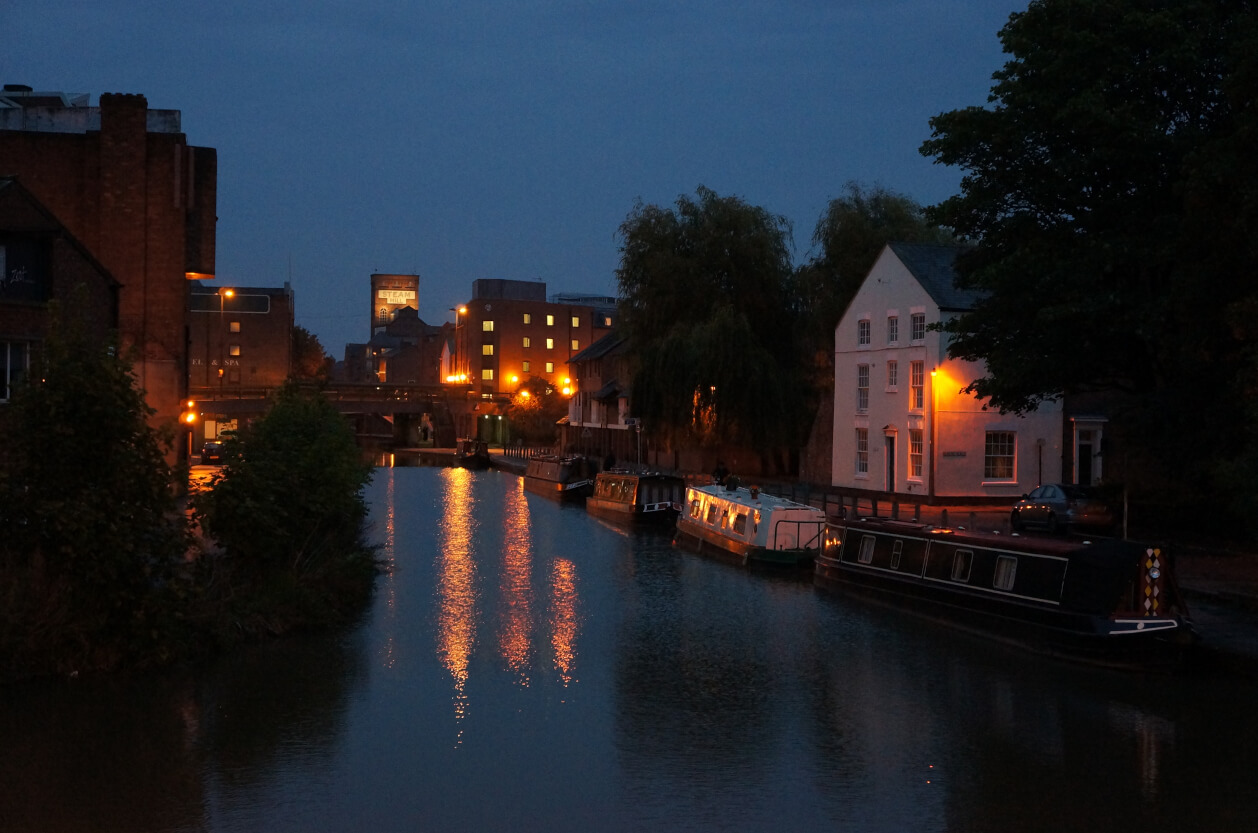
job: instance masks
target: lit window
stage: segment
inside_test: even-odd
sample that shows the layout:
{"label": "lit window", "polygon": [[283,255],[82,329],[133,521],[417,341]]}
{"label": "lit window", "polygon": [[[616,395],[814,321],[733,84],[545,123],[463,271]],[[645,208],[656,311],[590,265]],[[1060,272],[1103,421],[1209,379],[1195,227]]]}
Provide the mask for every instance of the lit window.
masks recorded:
{"label": "lit window", "polygon": [[910,361],[910,401],[909,408],[915,410],[922,410],[924,401],[924,361]]}
{"label": "lit window", "polygon": [[229,346],[229,355],[233,357],[239,357],[241,354],[241,348],[239,344],[233,344]]}
{"label": "lit window", "polygon": [[494,331],[494,324],[493,320],[483,320],[482,323],[482,331],[486,332],[490,332]]}
{"label": "lit window", "polygon": [[531,348],[531,337],[525,336],[522,340],[522,346],[525,348]]}
{"label": "lit window", "polygon": [[241,323],[238,321],[231,321],[229,324],[229,333],[237,333],[241,332]]}
{"label": "lit window", "polygon": [[865,364],[857,365],[857,411],[862,413],[868,411],[869,399],[869,365]]}
{"label": "lit window", "polygon": [[546,338],[546,349],[550,350],[554,348],[554,338]]}
{"label": "lit window", "polygon": [[1009,431],[987,431],[985,441],[984,476],[985,480],[1013,480],[1015,467],[1016,433]]}
{"label": "lit window", "polygon": [[870,321],[867,319],[858,320],[858,346],[870,346]]}
{"label": "lit window", "polygon": [[747,515],[743,513],[738,513],[735,517],[733,525],[733,533],[740,535],[744,535],[746,531],[746,527]]}
{"label": "lit window", "polygon": [[522,372],[526,373],[530,372],[531,362],[527,360],[522,362]]}
{"label": "lit window", "polygon": [[924,313],[915,313],[911,315],[911,340],[915,342],[919,342],[925,339],[926,326]]}
{"label": "lit window", "polygon": [[523,324],[531,324],[531,313],[523,313]]}
{"label": "lit window", "polygon": [[494,355],[494,346],[491,344],[482,344],[482,356],[490,356]]}
{"label": "lit window", "polygon": [[895,391],[898,387],[898,361],[887,361],[887,389]]}
{"label": "lit window", "polygon": [[571,319],[571,326],[575,328],[580,326],[580,320],[579,316],[574,315]]}
{"label": "lit window", "polygon": [[603,327],[612,327],[612,320],[611,316],[603,316]]}
{"label": "lit window", "polygon": [[554,315],[549,313],[546,317],[546,326],[554,326]]}
{"label": "lit window", "polygon": [[575,351],[580,349],[579,346],[579,339],[571,339],[571,349]]}
{"label": "lit window", "polygon": [[919,428],[910,428],[909,433],[909,477],[914,478],[921,478],[923,466],[923,431]]}
{"label": "lit window", "polygon": [[492,381],[494,377],[494,372],[492,368],[482,368],[482,379],[485,381]]}
{"label": "lit window", "polygon": [[856,457],[855,464],[857,475],[868,474],[868,429],[864,428],[856,428]]}
{"label": "lit window", "polygon": [[545,362],[545,373],[554,373],[554,362]]}
{"label": "lit window", "polygon": [[898,344],[898,316],[889,316],[887,319],[887,340],[888,344]]}
{"label": "lit window", "polygon": [[997,559],[993,583],[993,588],[1004,591],[1012,591],[1016,575],[1017,560],[1015,556],[1001,555]]}

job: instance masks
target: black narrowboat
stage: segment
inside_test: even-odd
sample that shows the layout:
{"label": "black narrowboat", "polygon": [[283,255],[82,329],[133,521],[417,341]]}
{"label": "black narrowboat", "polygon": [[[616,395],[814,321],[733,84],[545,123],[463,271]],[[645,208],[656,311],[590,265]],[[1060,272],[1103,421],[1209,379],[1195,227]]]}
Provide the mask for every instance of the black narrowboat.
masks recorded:
{"label": "black narrowboat", "polygon": [[830,523],[825,544],[814,565],[818,585],[860,590],[916,614],[1023,646],[1038,652],[1101,665],[1171,671],[1186,661],[1196,638],[1167,553],[1156,547],[1112,539],[1087,540],[983,533],[887,519],[863,518]]}
{"label": "black narrowboat", "polygon": [[591,494],[596,467],[594,461],[583,456],[543,455],[529,459],[523,479],[525,490],[562,502],[582,502]]}
{"label": "black narrowboat", "polygon": [[669,524],[676,521],[685,494],[685,480],[680,476],[655,472],[633,472],[617,469],[597,473],[592,494],[586,499],[586,509],[592,514],[605,519],[626,525]]}
{"label": "black narrowboat", "polygon": [[457,465],[464,468],[473,469],[485,469],[489,467],[491,459],[486,441],[475,439],[460,439],[457,444],[455,458]]}

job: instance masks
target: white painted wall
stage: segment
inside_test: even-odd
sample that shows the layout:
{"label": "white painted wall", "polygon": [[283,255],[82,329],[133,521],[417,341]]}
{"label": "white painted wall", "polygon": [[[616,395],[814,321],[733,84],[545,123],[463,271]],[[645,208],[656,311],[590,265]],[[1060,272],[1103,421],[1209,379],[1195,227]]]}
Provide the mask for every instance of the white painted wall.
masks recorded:
{"label": "white painted wall", "polygon": [[[832,485],[922,497],[928,496],[933,472],[935,497],[1017,498],[1040,483],[1061,480],[1062,411],[1059,403],[1049,404],[1023,418],[983,409],[983,401],[959,391],[983,372],[982,365],[945,359],[946,334],[928,330],[921,341],[911,340],[911,315],[923,312],[927,326],[939,322],[942,314],[927,292],[889,248],[885,248],[836,328],[835,385]],[[984,480],[985,440],[988,431],[1016,432],[1015,477],[1011,480]],[[911,407],[911,362],[921,361],[924,369],[922,408]],[[910,430],[922,430],[922,462],[920,478],[910,473]],[[858,365],[869,365],[869,407],[862,413],[858,408]],[[857,473],[857,428],[865,428],[868,436],[868,472]],[[858,345],[858,321],[870,322],[870,345]],[[888,317],[898,318],[898,341],[888,342]],[[896,362],[897,385],[888,386],[888,364]]]}

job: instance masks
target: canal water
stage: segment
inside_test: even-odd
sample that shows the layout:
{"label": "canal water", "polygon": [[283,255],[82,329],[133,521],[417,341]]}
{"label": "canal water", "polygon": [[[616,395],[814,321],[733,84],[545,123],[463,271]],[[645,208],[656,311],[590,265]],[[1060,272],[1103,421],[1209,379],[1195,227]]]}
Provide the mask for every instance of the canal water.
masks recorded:
{"label": "canal water", "polygon": [[283,640],[245,650],[197,671],[25,684],[0,690],[0,831],[780,831],[1258,831],[1258,685],[1240,680],[1143,676],[1067,666],[922,624],[852,598],[814,588],[807,576],[755,573],[674,549],[666,533],[626,532],[522,490],[519,478],[501,473],[432,468],[379,469],[369,491],[375,536],[393,565],[361,623],[334,634]]}

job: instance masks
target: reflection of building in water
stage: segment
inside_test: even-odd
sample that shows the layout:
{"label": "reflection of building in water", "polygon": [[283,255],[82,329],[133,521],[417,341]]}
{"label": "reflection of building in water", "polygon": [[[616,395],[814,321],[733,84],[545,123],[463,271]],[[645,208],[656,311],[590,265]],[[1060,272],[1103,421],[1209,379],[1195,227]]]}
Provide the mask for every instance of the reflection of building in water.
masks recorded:
{"label": "reflection of building in water", "polygon": [[[456,723],[460,725],[467,713],[466,687],[471,656],[475,645],[477,603],[475,583],[476,567],[472,545],[473,518],[475,504],[472,472],[461,468],[449,468],[442,473],[445,484],[438,567],[438,597],[437,650],[441,662],[453,678],[455,690],[454,698]],[[461,743],[462,730],[461,724],[457,735]]]}
{"label": "reflection of building in water", "polygon": [[[393,668],[396,661],[396,644],[397,610],[396,584],[390,571],[383,578],[385,585],[383,595],[386,612],[385,622],[383,626],[384,636],[381,665],[386,668]],[[395,555],[396,524],[395,481],[394,469],[390,467],[385,470],[387,481],[385,501],[383,512],[384,540],[380,557],[391,563]]]}
{"label": "reflection of building in water", "polygon": [[575,564],[565,559],[557,559],[552,567],[551,640],[554,657],[554,666],[564,687],[573,682],[577,639],[579,631],[577,582]]}
{"label": "reflection of building in water", "polygon": [[500,586],[503,606],[501,630],[499,637],[501,656],[520,684],[526,687],[530,684],[530,671],[532,651],[531,636],[533,625],[531,581],[532,555],[530,517],[521,479],[518,486],[508,491],[503,519],[504,523],[503,572]]}

